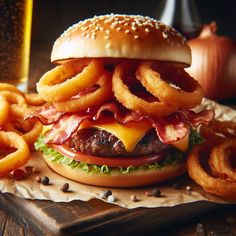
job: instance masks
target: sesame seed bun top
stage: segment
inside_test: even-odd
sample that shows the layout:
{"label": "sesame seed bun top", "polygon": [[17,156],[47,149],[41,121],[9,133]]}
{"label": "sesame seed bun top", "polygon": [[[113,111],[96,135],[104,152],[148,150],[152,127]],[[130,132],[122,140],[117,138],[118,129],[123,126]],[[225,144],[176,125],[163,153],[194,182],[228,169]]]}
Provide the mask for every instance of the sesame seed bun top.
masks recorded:
{"label": "sesame seed bun top", "polygon": [[109,15],[96,16],[92,18],[81,21],[67,29],[56,41],[54,44],[51,56],[51,62],[61,63],[64,60],[79,58],[116,58],[137,59],[154,60],[165,61],[183,64],[183,66],[189,66],[191,63],[191,53],[190,49],[182,35],[171,27],[166,25],[151,18],[137,15],[118,15],[113,14]]}

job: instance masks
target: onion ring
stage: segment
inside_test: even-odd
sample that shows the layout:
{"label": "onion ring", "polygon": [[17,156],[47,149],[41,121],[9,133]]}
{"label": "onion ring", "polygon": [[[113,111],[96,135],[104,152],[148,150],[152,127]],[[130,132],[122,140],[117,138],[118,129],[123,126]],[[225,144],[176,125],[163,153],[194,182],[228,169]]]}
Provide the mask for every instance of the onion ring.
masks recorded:
{"label": "onion ring", "polygon": [[210,143],[205,143],[205,144],[197,146],[192,150],[188,157],[187,162],[187,169],[190,176],[196,183],[203,187],[204,190],[208,193],[210,193],[226,199],[232,200],[236,200],[236,183],[228,182],[227,180],[220,178],[216,178],[209,175],[203,168],[200,163],[200,156],[202,156],[207,153],[208,155],[212,147],[213,146],[208,144]]}
{"label": "onion ring", "polygon": [[[190,75],[182,69],[176,68],[166,63],[165,67],[166,71],[171,71],[163,79],[167,79],[180,87],[181,89],[173,87],[168,83],[162,79],[160,74],[152,68],[155,62],[145,61],[140,63],[137,70],[136,75],[137,78],[148,91],[153,95],[157,97],[160,101],[168,103],[175,104],[188,109],[192,108],[201,103],[203,96],[203,90],[196,80],[194,80]],[[183,88],[187,88],[186,84],[188,84],[190,89],[194,91],[188,92],[183,90]],[[163,63],[161,66],[157,63],[155,63],[155,68],[156,66],[158,71],[162,67],[163,70]],[[178,79],[174,78],[178,76]]]}
{"label": "onion ring", "polygon": [[205,139],[215,141],[213,142],[219,144],[222,143],[227,138],[236,138],[236,122],[228,121],[211,120],[213,121],[209,122],[208,126],[201,126],[200,131],[201,134]]}
{"label": "onion ring", "polygon": [[23,107],[27,107],[27,106],[24,96],[21,95],[17,93],[8,91],[2,91],[1,90],[0,95],[4,96],[8,103],[13,104],[18,104],[18,105]]}
{"label": "onion ring", "polygon": [[18,89],[18,88],[13,85],[6,83],[0,83],[0,92],[3,91],[7,91],[16,93],[22,96],[24,96],[24,93]]}
{"label": "onion ring", "polygon": [[222,178],[226,178],[229,181],[236,181],[236,171],[234,171],[230,163],[230,148],[236,148],[236,139],[231,139],[224,142],[218,146],[214,148],[213,149],[210,156],[209,163],[209,164],[214,175]]}
{"label": "onion ring", "polygon": [[70,61],[56,67],[43,75],[37,84],[37,89],[38,93],[42,96],[42,98],[48,102],[54,102],[63,100],[71,97],[77,94],[79,90],[85,89],[85,88],[93,86],[98,80],[103,71],[103,64],[102,60],[97,59],[88,60],[78,61],[79,60]]}
{"label": "onion ring", "polygon": [[84,110],[91,106],[98,105],[105,101],[106,100],[111,97],[112,93],[111,84],[111,74],[106,72],[107,73],[102,74],[97,83],[95,84],[100,85],[98,89],[91,93],[85,94],[85,95],[78,98],[72,98],[68,100],[60,102],[55,102],[54,104],[56,108],[58,111],[69,112],[76,112]]}
{"label": "onion ring", "polygon": [[9,115],[10,105],[7,101],[5,97],[6,96],[4,96],[0,94],[0,112],[1,110],[0,115],[0,126],[2,126],[7,120]]}
{"label": "onion ring", "polygon": [[10,109],[11,119],[11,120],[7,122],[3,125],[3,129],[7,131],[11,131],[17,133],[17,134],[22,136],[28,144],[29,146],[33,146],[34,143],[37,139],[43,128],[42,124],[38,121],[34,120],[28,121],[29,120],[24,120],[24,117],[29,110],[25,108],[26,109],[22,109],[22,107],[16,105],[12,105]]}
{"label": "onion ring", "polygon": [[172,113],[178,110],[178,107],[174,105],[163,102],[148,102],[138,97],[130,92],[128,87],[123,83],[122,78],[124,76],[124,72],[127,65],[126,63],[123,63],[116,66],[115,69],[112,80],[112,88],[115,96],[117,100],[121,103],[127,108],[134,111],[139,112],[142,114],[148,115],[156,117],[162,117],[167,116]]}
{"label": "onion ring", "polygon": [[212,120],[209,124],[209,126],[214,132],[223,134],[225,137],[232,138],[236,138],[236,122],[228,121],[222,121],[216,120]]}
{"label": "onion ring", "polygon": [[29,94],[25,94],[25,99],[27,104],[31,106],[40,106],[46,103],[46,101],[42,98],[40,94],[34,93],[27,93]]}
{"label": "onion ring", "polygon": [[225,139],[225,137],[219,134],[215,133],[211,127],[203,125],[203,126],[200,127],[200,133],[202,137],[206,140],[211,140],[213,143],[218,144],[222,143]]}
{"label": "onion ring", "polygon": [[25,164],[28,160],[30,156],[30,154],[28,146],[24,139],[22,137],[15,133],[11,132],[0,131],[0,143],[4,145],[5,146],[7,146],[18,149],[14,152],[1,159],[0,160],[0,175],[1,177],[5,176],[14,170]]}

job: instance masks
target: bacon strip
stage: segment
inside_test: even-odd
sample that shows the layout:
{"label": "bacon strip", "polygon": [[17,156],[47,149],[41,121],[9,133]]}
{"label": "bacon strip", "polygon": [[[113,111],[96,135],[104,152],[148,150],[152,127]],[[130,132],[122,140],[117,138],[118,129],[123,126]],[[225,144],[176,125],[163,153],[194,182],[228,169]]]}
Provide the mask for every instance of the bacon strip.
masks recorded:
{"label": "bacon strip", "polygon": [[197,127],[202,124],[207,125],[214,117],[214,112],[211,110],[204,110],[198,113],[195,112],[191,110],[184,110],[177,113],[181,114],[182,119],[191,124],[191,126],[196,128]]}
{"label": "bacon strip", "polygon": [[62,112],[58,112],[54,106],[52,105],[50,106],[44,106],[37,110],[31,112],[24,118],[25,120],[29,119],[36,118],[44,125],[48,125],[56,122],[66,113]]}
{"label": "bacon strip", "polygon": [[155,128],[157,135],[162,142],[166,144],[169,144],[173,142],[181,139],[185,137],[188,131],[188,124],[183,121],[183,120],[179,118],[177,114],[174,114],[164,119],[154,120],[152,118],[152,124],[153,128]]}
{"label": "bacon strip", "polygon": [[55,123],[50,131],[46,133],[45,138],[45,143],[62,144],[77,130],[81,122],[86,119],[90,117],[89,115],[71,114],[66,114],[56,123]]}
{"label": "bacon strip", "polygon": [[107,112],[109,112],[119,123],[124,124],[133,121],[139,122],[143,120],[149,120],[156,131],[157,135],[162,142],[168,144],[181,139],[187,134],[188,130],[188,126],[196,127],[202,124],[207,124],[213,118],[214,114],[211,110],[205,110],[201,112],[197,113],[193,111],[189,110],[181,110],[167,117],[163,118],[151,118],[151,117],[142,115],[132,111],[121,109],[118,104],[114,103],[107,103],[100,107],[89,109],[86,112],[78,114],[79,113],[72,114],[59,112],[55,110],[55,107],[51,106],[48,111],[46,109],[38,112],[34,112],[29,118],[35,117],[39,119],[44,124],[49,124],[54,123],[53,127],[46,135],[45,143],[63,144],[78,128],[81,122],[86,119],[93,120],[104,119],[102,118],[107,117]]}

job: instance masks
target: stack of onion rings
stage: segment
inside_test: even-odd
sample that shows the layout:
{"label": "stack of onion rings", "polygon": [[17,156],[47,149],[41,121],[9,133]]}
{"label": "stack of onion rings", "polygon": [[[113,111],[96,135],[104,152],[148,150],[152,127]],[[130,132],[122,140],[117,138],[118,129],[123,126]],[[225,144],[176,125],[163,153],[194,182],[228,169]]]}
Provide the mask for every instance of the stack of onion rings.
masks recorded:
{"label": "stack of onion rings", "polygon": [[127,108],[141,113],[142,114],[159,117],[167,116],[172,113],[178,110],[179,107],[174,105],[159,101],[152,102],[148,102],[145,100],[131,93],[128,87],[124,84],[123,80],[122,80],[125,75],[126,68],[128,67],[127,63],[124,63],[117,65],[114,72],[112,80],[112,88],[115,96],[117,100],[121,103]]}
{"label": "stack of onion rings", "polygon": [[0,177],[4,176],[23,165],[28,161],[29,157],[29,148],[33,147],[33,144],[38,137],[42,130],[42,124],[35,120],[28,121],[30,120],[25,121],[24,118],[31,110],[31,106],[39,106],[46,102],[36,95],[34,94],[25,94],[18,89],[14,86],[6,83],[0,83],[0,130],[0,145],[7,148],[8,152],[12,150],[12,148],[17,149],[16,151],[12,152],[4,157],[0,159]]}
{"label": "stack of onion rings", "polygon": [[222,178],[226,178],[229,182],[230,181],[236,182],[236,172],[233,168],[230,162],[230,154],[232,150],[231,150],[232,148],[234,152],[236,149],[236,139],[231,139],[224,142],[218,146],[214,148],[213,149],[210,156],[209,163],[209,164],[214,175]]}
{"label": "stack of onion rings", "polygon": [[187,161],[187,166],[188,172],[191,178],[198,184],[203,187],[204,190],[208,193],[210,193],[229,200],[236,200],[236,183],[234,183],[230,182],[225,179],[221,178],[217,178],[210,175],[205,171],[201,165],[200,160],[200,156],[204,156],[211,151],[212,146],[208,143],[203,144],[203,145],[195,147],[189,155]]}
{"label": "stack of onion rings", "polygon": [[[195,147],[192,151],[188,157],[187,162],[187,166],[188,172],[191,178],[197,183],[202,186],[205,191],[207,192],[229,200],[236,200],[236,172],[230,160],[231,156],[233,156],[229,154],[234,154],[236,149],[236,123],[231,121],[220,121],[214,120],[209,123],[209,126],[202,126],[200,131],[202,135],[207,141],[205,144]],[[199,157],[207,153],[208,166],[210,167],[211,175],[206,172],[201,166],[199,159]]]}

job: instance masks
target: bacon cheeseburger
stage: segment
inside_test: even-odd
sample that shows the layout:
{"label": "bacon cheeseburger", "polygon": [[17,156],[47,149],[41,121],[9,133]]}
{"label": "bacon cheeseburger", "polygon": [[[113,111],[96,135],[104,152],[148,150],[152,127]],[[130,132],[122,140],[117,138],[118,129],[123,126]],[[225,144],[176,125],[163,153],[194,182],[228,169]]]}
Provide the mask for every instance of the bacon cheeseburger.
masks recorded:
{"label": "bacon cheeseburger", "polygon": [[201,124],[206,124],[212,119],[213,115],[211,111],[205,110],[198,113],[190,110],[201,102],[203,95],[202,89],[198,83],[185,72],[183,68],[191,65],[191,54],[190,49],[183,37],[171,27],[148,17],[124,15],[104,15],[81,21],[64,32],[54,44],[51,56],[51,61],[58,64],[55,68],[43,75],[37,85],[37,91],[49,104],[38,111],[30,113],[30,118],[37,117],[43,124],[51,127],[35,144],[36,148],[44,153],[44,158],[48,165],[56,172],[66,177],[79,182],[98,186],[129,187],[148,185],[174,178],[184,173],[186,154],[192,147],[202,141],[195,128]]}

